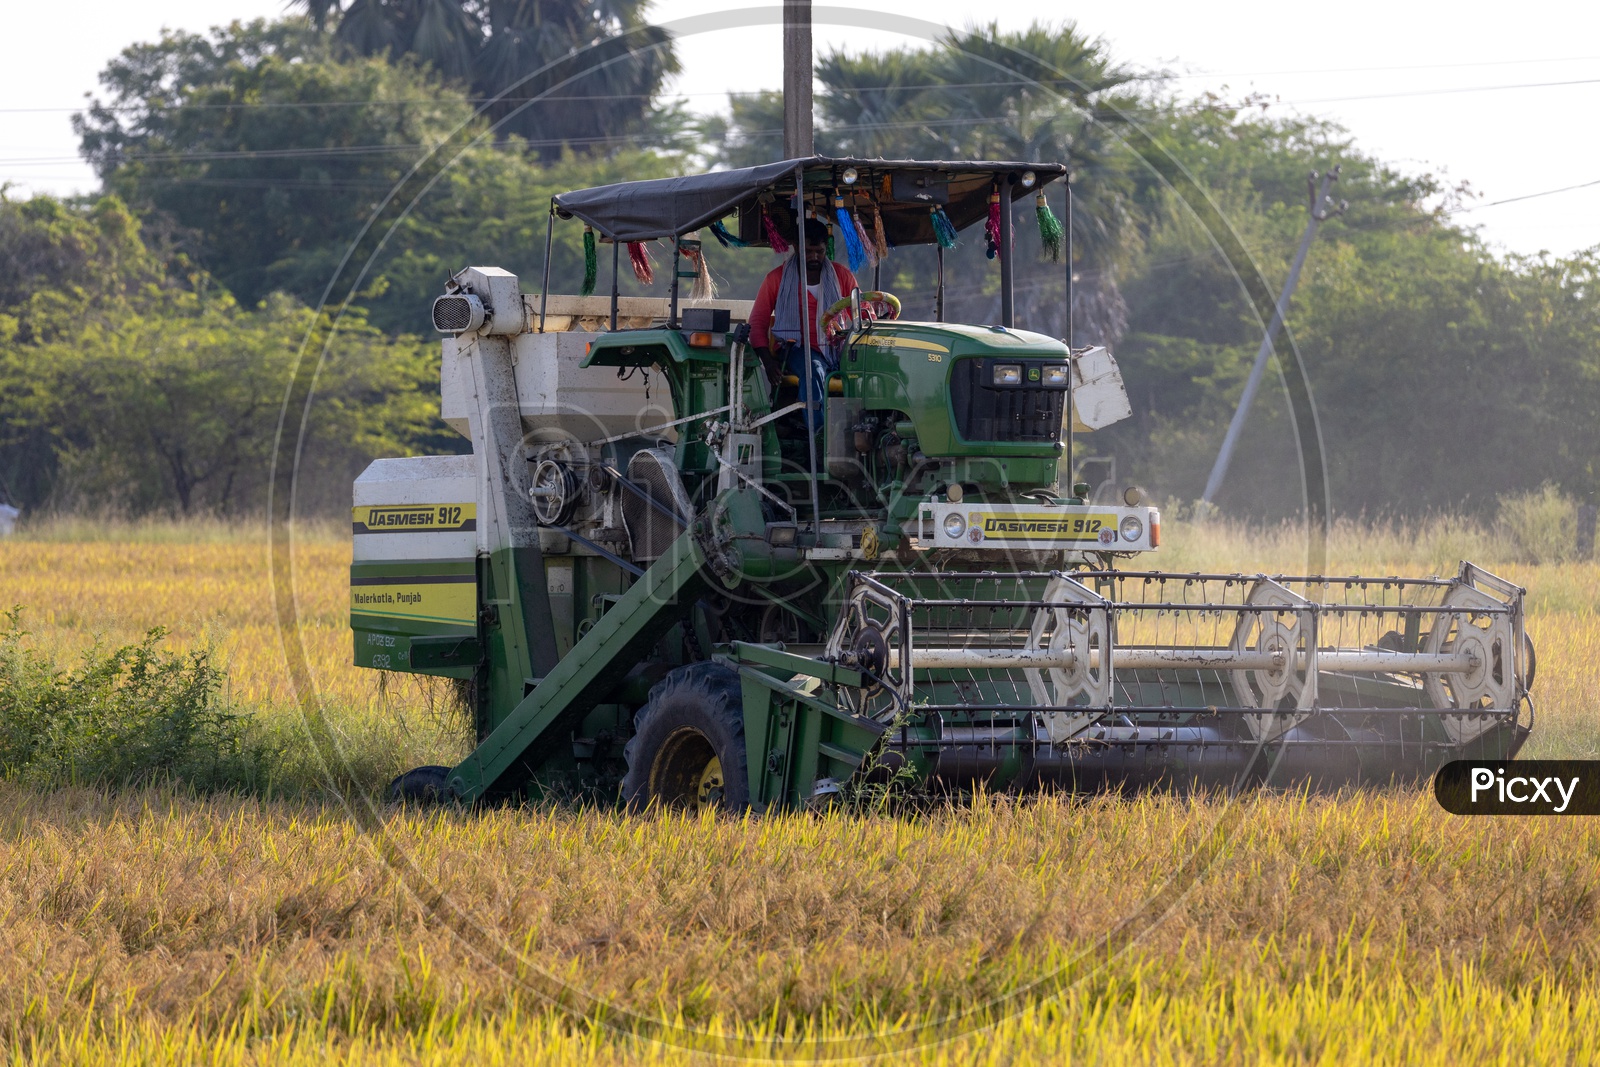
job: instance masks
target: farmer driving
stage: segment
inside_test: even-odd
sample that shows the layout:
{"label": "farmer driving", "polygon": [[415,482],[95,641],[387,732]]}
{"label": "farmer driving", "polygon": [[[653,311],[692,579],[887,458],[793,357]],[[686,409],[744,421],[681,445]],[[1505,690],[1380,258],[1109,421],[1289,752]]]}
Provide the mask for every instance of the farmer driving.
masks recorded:
{"label": "farmer driving", "polygon": [[767,275],[756,296],[750,318],[750,342],[760,358],[770,380],[776,380],[779,372],[802,375],[808,362],[816,383],[816,408],[826,394],[827,375],[837,368],[837,358],[829,353],[822,330],[821,313],[857,288],[857,279],[845,265],[830,261],[827,255],[828,227],[816,219],[806,220],[807,313],[810,320],[811,359],[801,356],[802,333],[797,294],[797,265],[793,255]]}

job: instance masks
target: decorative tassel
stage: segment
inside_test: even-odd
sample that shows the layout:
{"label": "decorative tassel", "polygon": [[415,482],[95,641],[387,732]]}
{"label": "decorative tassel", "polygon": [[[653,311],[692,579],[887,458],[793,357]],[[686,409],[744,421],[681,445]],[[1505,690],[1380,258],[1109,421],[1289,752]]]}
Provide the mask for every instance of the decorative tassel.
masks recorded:
{"label": "decorative tassel", "polygon": [[859,235],[857,225],[845,206],[841,195],[836,192],[832,200],[834,211],[845,245],[848,264],[852,272],[859,272],[867,264],[867,253]]}
{"label": "decorative tassel", "polygon": [[787,253],[790,249],[789,243],[785,240],[771,214],[769,210],[763,209],[762,216],[763,232],[772,251],[779,255]]}
{"label": "decorative tassel", "polygon": [[688,299],[693,302],[711,300],[715,298],[715,288],[701,247],[683,248],[683,254],[695,268],[695,278]]}
{"label": "decorative tassel", "polygon": [[997,191],[992,191],[989,197],[988,217],[986,224],[986,257],[992,260],[996,257],[1000,245],[1001,223],[1000,197]]}
{"label": "decorative tassel", "polygon": [[581,291],[581,295],[587,296],[592,294],[596,286],[598,267],[597,249],[596,238],[592,227],[586,226],[583,235],[584,265],[584,275]]}
{"label": "decorative tassel", "polygon": [[1059,263],[1061,258],[1064,235],[1062,224],[1048,205],[1045,193],[1041,190],[1036,196],[1036,213],[1044,251],[1051,261]]}
{"label": "decorative tassel", "polygon": [[946,249],[954,248],[957,243],[957,233],[951,221],[939,206],[935,205],[929,208],[936,240],[939,246]]}
{"label": "decorative tassel", "polygon": [[653,270],[649,254],[643,242],[634,241],[627,243],[629,259],[636,277],[640,282],[647,286],[654,283]]}
{"label": "decorative tassel", "polygon": [[827,259],[831,261],[836,258],[834,234],[830,228],[826,242],[825,252]]}
{"label": "decorative tassel", "polygon": [[711,224],[710,228],[713,235],[723,247],[743,248],[748,247],[748,244],[732,234],[720,220]]}
{"label": "decorative tassel", "polygon": [[867,262],[872,265],[878,265],[879,259],[875,246],[872,239],[861,222],[859,208],[851,217],[857,240],[862,248]]}
{"label": "decorative tassel", "polygon": [[883,224],[881,213],[876,203],[869,204],[872,213],[873,231],[873,240],[876,250],[877,258],[880,262],[887,259],[889,251]]}
{"label": "decorative tassel", "polygon": [[703,254],[698,254],[696,258],[697,275],[691,293],[691,299],[697,301],[707,301],[714,300],[716,296],[715,285]]}

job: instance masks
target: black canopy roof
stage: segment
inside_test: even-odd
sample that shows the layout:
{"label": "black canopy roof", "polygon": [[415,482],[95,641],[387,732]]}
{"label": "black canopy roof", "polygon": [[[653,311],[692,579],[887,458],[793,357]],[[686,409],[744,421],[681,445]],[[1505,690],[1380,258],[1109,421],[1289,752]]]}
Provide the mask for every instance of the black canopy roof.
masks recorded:
{"label": "black canopy roof", "polygon": [[[759,224],[759,207],[768,198],[783,202],[773,215],[791,239],[793,230],[786,199],[793,195],[795,170],[803,166],[806,195],[824,218],[833,219],[828,200],[837,188],[850,207],[875,202],[882,215],[886,237],[896,245],[931,243],[934,238],[929,206],[939,204],[958,230],[987,216],[989,192],[996,181],[1010,183],[1015,197],[1030,193],[1067,172],[1061,164],[994,161],[924,161],[815,157],[673,178],[628,182],[562,193],[552,198],[557,212],[563,218],[578,217],[611,241],[638,241],[680,235],[740,212],[740,236],[751,244],[765,244]],[[1028,190],[1019,184],[1026,171],[1034,174],[1035,184]],[[857,181],[846,186],[843,173],[849,168],[857,170]]]}

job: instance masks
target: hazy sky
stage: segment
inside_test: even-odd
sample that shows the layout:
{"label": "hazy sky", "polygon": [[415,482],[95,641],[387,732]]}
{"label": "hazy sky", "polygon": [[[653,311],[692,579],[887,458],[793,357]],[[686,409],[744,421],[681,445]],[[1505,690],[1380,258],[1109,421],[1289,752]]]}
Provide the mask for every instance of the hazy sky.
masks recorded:
{"label": "hazy sky", "polygon": [[[1600,148],[1592,135],[1600,84],[1600,7],[1556,2],[1417,4],[1349,0],[1338,7],[1245,0],[1216,4],[1151,0],[1136,4],[1012,6],[997,14],[972,0],[928,0],[898,5],[873,0],[850,8],[817,6],[815,35],[818,54],[833,48],[892,47],[919,41],[929,23],[958,25],[997,18],[1004,28],[1023,28],[1039,11],[1077,20],[1082,30],[1105,38],[1117,59],[1131,66],[1175,71],[1185,92],[1267,93],[1279,108],[1332,117],[1350,129],[1361,147],[1409,171],[1429,170],[1469,184],[1483,197],[1461,221],[1480,226],[1488,240],[1510,251],[1563,253],[1600,243]],[[229,19],[279,15],[284,0],[164,0],[159,4],[82,0],[26,5],[10,0],[0,77],[0,182],[11,183],[13,196],[33,191],[66,192],[93,188],[93,175],[78,161],[69,119],[109,58],[132,41],[155,39],[163,26],[197,31]],[[727,91],[780,87],[778,3],[736,5],[724,0],[657,0],[654,18],[678,26],[684,72],[677,87],[695,109],[716,110]],[[1589,183],[1589,187],[1489,207],[1489,203]]]}

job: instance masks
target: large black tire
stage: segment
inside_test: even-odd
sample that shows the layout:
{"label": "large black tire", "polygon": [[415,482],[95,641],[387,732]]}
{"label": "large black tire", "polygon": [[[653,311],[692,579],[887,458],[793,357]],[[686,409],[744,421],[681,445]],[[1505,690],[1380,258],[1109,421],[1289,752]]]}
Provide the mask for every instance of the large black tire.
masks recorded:
{"label": "large black tire", "polygon": [[397,803],[437,803],[450,799],[452,795],[447,783],[451,768],[446,766],[428,765],[410,770],[392,780],[388,789],[389,801]]}
{"label": "large black tire", "polygon": [[652,689],[647,703],[635,714],[635,734],[623,750],[628,769],[622,784],[623,801],[633,810],[643,810],[652,804],[689,809],[711,806],[730,813],[744,812],[750,803],[740,680],[737,671],[718,663],[702,662],[675,669]]}

